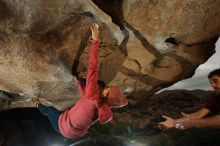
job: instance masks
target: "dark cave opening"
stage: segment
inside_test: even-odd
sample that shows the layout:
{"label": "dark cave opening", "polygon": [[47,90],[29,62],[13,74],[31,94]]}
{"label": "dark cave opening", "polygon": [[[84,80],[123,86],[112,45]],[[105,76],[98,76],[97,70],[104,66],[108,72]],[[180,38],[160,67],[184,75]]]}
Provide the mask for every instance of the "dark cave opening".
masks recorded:
{"label": "dark cave opening", "polygon": [[170,37],[166,39],[165,42],[168,43],[175,45],[179,45],[178,40],[177,42],[176,38]]}

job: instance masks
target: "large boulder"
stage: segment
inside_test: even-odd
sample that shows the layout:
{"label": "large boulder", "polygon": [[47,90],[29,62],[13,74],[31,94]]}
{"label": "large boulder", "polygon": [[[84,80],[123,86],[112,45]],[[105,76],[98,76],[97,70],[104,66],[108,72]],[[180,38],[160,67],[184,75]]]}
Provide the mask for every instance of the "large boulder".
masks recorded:
{"label": "large boulder", "polygon": [[36,1],[28,0],[22,0],[18,1],[10,0],[0,0],[0,90],[7,92],[6,96],[2,94],[0,111],[1,110],[19,107],[29,107],[33,106],[30,97],[37,96],[44,98],[52,103],[56,107],[62,110],[70,106],[79,99],[79,95],[71,73],[73,66],[79,71],[86,69],[88,61],[90,39],[89,28],[91,24],[95,22],[100,25],[101,33],[101,40],[99,57],[100,67],[99,74],[101,79],[105,81],[109,86],[120,86],[129,97],[130,104],[143,103],[151,95],[157,91],[178,81],[185,78],[191,77],[198,66],[206,61],[215,51],[215,43],[220,33],[220,1],[214,0],[199,0],[184,1],[178,0],[174,1],[152,0],[140,1],[142,0],[93,0],[40,0]]}

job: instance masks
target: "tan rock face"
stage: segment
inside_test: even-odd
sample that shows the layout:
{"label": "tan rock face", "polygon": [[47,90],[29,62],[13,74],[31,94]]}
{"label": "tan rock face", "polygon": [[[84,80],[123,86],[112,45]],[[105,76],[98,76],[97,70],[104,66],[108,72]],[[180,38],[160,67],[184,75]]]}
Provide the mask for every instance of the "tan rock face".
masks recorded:
{"label": "tan rock face", "polygon": [[44,98],[49,101],[58,108],[64,109],[71,105],[78,100],[79,96],[77,89],[72,77],[71,72],[74,62],[79,61],[78,71],[82,70],[87,67],[89,51],[89,26],[96,21],[100,26],[101,30],[101,43],[99,55],[100,69],[100,79],[104,80],[109,86],[114,85],[122,87],[134,102],[144,102],[145,98],[162,88],[172,84],[177,81],[191,76],[198,65],[205,62],[214,52],[214,46],[216,39],[220,33],[220,12],[219,8],[220,4],[219,0],[184,1],[178,0],[174,1],[152,0],[143,1],[139,0],[89,1],[91,0],[40,0],[36,1],[24,0],[19,1],[9,0],[1,0],[0,6],[0,90],[16,95],[16,98],[21,99],[19,102],[14,102],[9,96],[7,100],[2,100],[1,106],[1,110],[19,107],[27,107],[32,105],[29,97],[36,96]]}

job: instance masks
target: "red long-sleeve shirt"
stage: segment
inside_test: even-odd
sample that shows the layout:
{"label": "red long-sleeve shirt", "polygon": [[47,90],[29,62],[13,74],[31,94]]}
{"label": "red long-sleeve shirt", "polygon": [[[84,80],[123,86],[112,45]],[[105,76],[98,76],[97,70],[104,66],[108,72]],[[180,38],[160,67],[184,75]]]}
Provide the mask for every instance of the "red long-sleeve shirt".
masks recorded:
{"label": "red long-sleeve shirt", "polygon": [[97,41],[93,41],[91,45],[90,50],[88,69],[87,80],[85,89],[84,90],[79,82],[77,83],[80,93],[81,99],[72,107],[60,115],[58,123],[59,129],[61,133],[63,136],[71,139],[83,136],[84,135],[88,132],[88,128],[95,122],[92,120],[94,115],[97,114],[99,119],[100,123],[105,123],[112,119],[113,114],[112,113],[110,107],[106,104],[104,104],[100,107],[98,107],[99,92],[99,88],[97,83],[98,77],[98,54],[99,42]]}

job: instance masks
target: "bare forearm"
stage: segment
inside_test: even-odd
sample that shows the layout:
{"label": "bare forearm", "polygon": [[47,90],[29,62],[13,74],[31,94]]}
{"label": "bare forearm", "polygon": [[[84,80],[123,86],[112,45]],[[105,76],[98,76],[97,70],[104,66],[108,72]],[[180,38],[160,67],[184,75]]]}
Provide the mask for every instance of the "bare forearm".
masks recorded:
{"label": "bare forearm", "polygon": [[189,114],[190,118],[193,119],[200,119],[204,116],[202,115],[201,114],[199,111],[194,113]]}
{"label": "bare forearm", "polygon": [[209,110],[205,108],[203,108],[201,109],[196,112],[189,114],[182,113],[183,117],[184,118],[177,119],[175,120],[175,124],[176,126],[180,124],[181,125],[187,128],[194,127],[205,127],[205,124],[213,124],[211,123],[205,123],[207,122],[203,119],[202,118],[209,113]]}
{"label": "bare forearm", "polygon": [[205,114],[202,113],[200,109],[199,111],[189,114],[185,117],[174,120],[176,121],[176,123],[186,122],[184,121],[194,120],[201,119]]}
{"label": "bare forearm", "polygon": [[205,108],[201,108],[201,109],[193,113],[187,115],[186,113],[187,116],[185,117],[188,117],[190,119],[196,119],[194,120],[199,119],[200,119],[207,115],[209,112],[209,110]]}
{"label": "bare forearm", "polygon": [[220,115],[217,115],[212,117],[201,119],[191,121],[194,123],[194,127],[219,127],[220,125]]}

